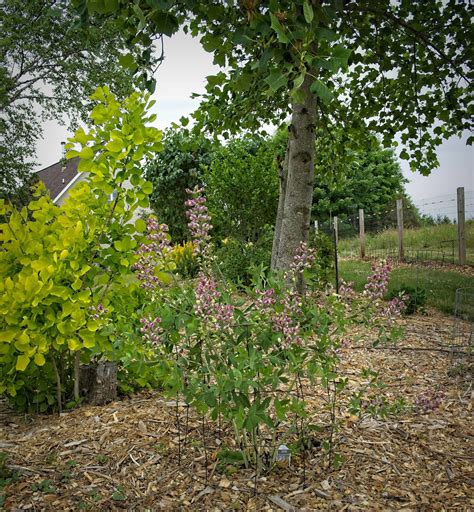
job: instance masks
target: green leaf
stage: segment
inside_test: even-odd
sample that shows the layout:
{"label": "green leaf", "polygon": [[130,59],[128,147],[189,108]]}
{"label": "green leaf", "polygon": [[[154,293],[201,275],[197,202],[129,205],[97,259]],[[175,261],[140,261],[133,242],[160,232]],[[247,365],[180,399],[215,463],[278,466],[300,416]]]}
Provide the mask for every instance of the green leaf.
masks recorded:
{"label": "green leaf", "polygon": [[154,274],[159,280],[165,284],[171,284],[173,280],[172,276],[168,273],[158,270],[160,269],[155,269]]}
{"label": "green leaf", "polygon": [[74,150],[73,150],[66,152],[66,159],[69,160],[75,158],[79,156],[79,152]]}
{"label": "green leaf", "polygon": [[115,140],[109,142],[105,145],[105,149],[106,149],[111,152],[120,152],[123,148],[124,146],[123,141]]}
{"label": "green leaf", "polygon": [[308,0],[304,0],[303,6],[304,16],[307,23],[310,24],[312,21],[314,17],[314,14],[312,6],[308,3]]}
{"label": "green leaf", "polygon": [[333,98],[333,94],[332,92],[321,80],[317,79],[311,84],[310,89],[313,93],[320,97],[323,102],[326,103],[330,102]]}
{"label": "green leaf", "polygon": [[324,40],[329,42],[333,41],[337,39],[337,34],[333,31],[325,27],[317,27],[315,30],[315,34],[317,39],[320,40]]}
{"label": "green leaf", "polygon": [[80,337],[83,341],[86,348],[92,348],[95,346],[96,342],[95,333],[90,331],[87,329],[83,329],[79,331],[79,335]]}
{"label": "green leaf", "polygon": [[146,222],[142,219],[140,218],[135,221],[135,228],[138,233],[142,233],[146,231]]}
{"label": "green leaf", "polygon": [[279,42],[284,44],[289,43],[289,40],[286,34],[285,35],[285,30],[276,16],[272,13],[270,13],[271,22],[271,26],[274,31],[276,32],[278,39]]}
{"label": "green leaf", "polygon": [[274,70],[270,74],[265,80],[265,82],[269,85],[272,92],[275,92],[282,87],[286,85],[288,81],[288,77],[284,74],[279,71]]}
{"label": "green leaf", "polygon": [[134,71],[137,67],[134,57],[129,53],[125,55],[121,55],[118,60],[121,66],[126,69],[130,69],[130,70]]}
{"label": "green leaf", "polygon": [[93,158],[94,157],[94,153],[93,150],[89,147],[84,147],[80,152],[78,155],[81,159],[85,160],[89,160]]}
{"label": "green leaf", "polygon": [[46,363],[44,355],[40,353],[37,353],[34,358],[35,364],[39,366],[42,366]]}
{"label": "green leaf", "polygon": [[19,331],[19,329],[15,328],[11,329],[10,329],[0,332],[0,342],[6,342],[8,343],[12,341],[15,337]]}
{"label": "green leaf", "polygon": [[27,367],[30,361],[30,359],[28,356],[24,355],[19,355],[21,356],[18,356],[16,364],[16,370],[19,371],[24,371]]}
{"label": "green leaf", "polygon": [[141,189],[144,194],[148,195],[152,193],[153,189],[153,185],[151,182],[147,181],[145,181],[142,186]]}

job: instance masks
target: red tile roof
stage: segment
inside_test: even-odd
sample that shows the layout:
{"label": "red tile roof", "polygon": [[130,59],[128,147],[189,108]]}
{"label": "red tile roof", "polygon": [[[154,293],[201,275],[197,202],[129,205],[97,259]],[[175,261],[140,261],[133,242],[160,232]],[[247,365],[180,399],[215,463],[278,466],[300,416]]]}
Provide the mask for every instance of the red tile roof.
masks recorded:
{"label": "red tile roof", "polygon": [[56,163],[37,172],[38,179],[43,182],[48,190],[51,198],[54,200],[71,182],[78,174],[77,168],[79,162],[79,158],[73,158],[73,159],[66,161],[64,168],[62,161]]}

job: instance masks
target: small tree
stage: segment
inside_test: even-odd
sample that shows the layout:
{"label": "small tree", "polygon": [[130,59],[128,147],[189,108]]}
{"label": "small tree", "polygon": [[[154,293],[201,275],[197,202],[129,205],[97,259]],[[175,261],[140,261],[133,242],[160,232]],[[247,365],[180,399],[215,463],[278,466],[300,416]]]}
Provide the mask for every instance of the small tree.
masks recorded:
{"label": "small tree", "polygon": [[[0,212],[7,220],[0,227],[0,307],[2,314],[0,321],[0,392],[17,401],[18,405],[25,406],[35,388],[42,382],[42,400],[46,395],[44,382],[53,373],[57,382],[57,398],[59,409],[64,384],[60,369],[70,370],[74,375],[74,396],[79,399],[79,366],[81,361],[111,353],[114,331],[104,329],[114,314],[113,302],[116,296],[129,296],[133,283],[131,268],[135,261],[134,250],[146,226],[143,220],[132,222],[137,207],[146,207],[153,186],[141,177],[141,162],[161,148],[161,131],[148,125],[154,118],[145,114],[151,105],[148,97],[136,92],[121,102],[105,87],[101,87],[90,97],[95,104],[90,116],[93,127],[87,132],[80,128],[68,145],[68,158],[80,157],[79,170],[88,172],[88,179],[70,190],[70,196],[61,207],[55,206],[47,195],[40,195],[20,212],[0,199]],[[110,203],[107,196],[116,192],[115,199]],[[129,180],[133,188],[125,185]]]}
{"label": "small tree", "polygon": [[204,175],[208,203],[214,226],[214,235],[220,238],[233,237],[241,241],[248,241],[255,242],[262,233],[266,225],[273,225],[276,213],[278,198],[278,179],[275,167],[276,140],[249,135],[231,141],[213,154],[212,160]]}
{"label": "small tree", "polygon": [[203,167],[210,164],[212,152],[216,145],[202,136],[193,136],[186,129],[180,130],[173,129],[165,132],[163,140],[163,149],[146,168],[145,176],[153,185],[153,191],[150,197],[150,204],[156,213],[160,221],[168,225],[170,230],[170,234],[175,241],[180,242],[188,239],[187,221],[185,213],[185,202],[187,198],[186,189],[192,189],[203,182]]}

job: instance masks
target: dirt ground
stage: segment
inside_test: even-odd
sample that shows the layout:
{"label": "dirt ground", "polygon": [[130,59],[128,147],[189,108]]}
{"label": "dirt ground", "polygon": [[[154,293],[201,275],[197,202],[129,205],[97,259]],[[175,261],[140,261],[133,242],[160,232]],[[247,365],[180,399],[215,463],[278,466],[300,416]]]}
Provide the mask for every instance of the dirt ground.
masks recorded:
{"label": "dirt ground", "polygon": [[[342,351],[342,362],[353,386],[359,385],[357,368],[370,367],[380,372],[386,386],[380,392],[391,399],[403,397],[406,405],[401,412],[382,420],[367,414],[357,417],[342,411],[338,445],[343,457],[342,466],[337,470],[326,466],[325,456],[317,443],[302,457],[295,457],[290,467],[279,467],[255,481],[254,471],[221,467],[216,457],[219,448],[233,441],[207,424],[203,441],[201,420],[190,412],[184,437],[185,407],[180,407],[180,431],[176,421],[176,407],[157,392],[141,394],[100,407],[87,406],[58,416],[20,417],[5,408],[0,418],[0,449],[7,457],[7,466],[18,475],[3,490],[5,510],[60,511],[83,510],[99,511],[194,510],[218,511],[237,510],[271,511],[289,510],[405,511],[474,510],[474,450],[472,364],[467,355],[454,357],[445,350],[452,334],[452,319],[429,311],[428,315],[405,318],[406,337],[395,349],[369,350],[360,339]],[[321,407],[319,390],[305,390],[316,420]],[[424,399],[439,401],[439,407],[429,411],[419,405]]]}

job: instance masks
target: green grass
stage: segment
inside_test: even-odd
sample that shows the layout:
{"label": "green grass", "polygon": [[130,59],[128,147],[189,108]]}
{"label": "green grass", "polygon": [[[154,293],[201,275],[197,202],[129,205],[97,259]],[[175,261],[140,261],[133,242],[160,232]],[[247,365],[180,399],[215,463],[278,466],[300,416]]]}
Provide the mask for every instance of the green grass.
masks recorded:
{"label": "green grass", "polygon": [[[453,315],[455,303],[455,292],[457,288],[468,287],[474,287],[474,277],[465,276],[457,272],[422,268],[395,268],[391,275],[389,286],[389,293],[394,290],[398,289],[402,286],[419,287],[426,290],[427,298],[427,306],[435,308],[444,313]],[[340,277],[346,281],[354,281],[354,288],[358,291],[362,291],[370,271],[371,262],[351,260],[339,261],[339,271]]]}
{"label": "green grass", "polygon": [[[406,255],[411,258],[428,259],[443,259],[443,253],[445,261],[456,263],[458,257],[457,234],[457,224],[442,224],[441,225],[407,229],[404,230],[404,243]],[[368,255],[375,255],[382,256],[384,251],[392,251],[395,255],[398,250],[398,234],[396,229],[389,229],[377,234],[366,233],[366,251]],[[467,263],[474,264],[474,219],[466,222],[465,230],[467,253]],[[359,254],[359,237],[340,240],[338,249],[341,255]],[[454,251],[454,262],[451,258]],[[375,254],[378,250],[381,254]]]}

